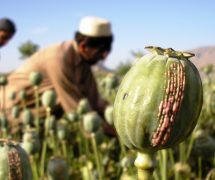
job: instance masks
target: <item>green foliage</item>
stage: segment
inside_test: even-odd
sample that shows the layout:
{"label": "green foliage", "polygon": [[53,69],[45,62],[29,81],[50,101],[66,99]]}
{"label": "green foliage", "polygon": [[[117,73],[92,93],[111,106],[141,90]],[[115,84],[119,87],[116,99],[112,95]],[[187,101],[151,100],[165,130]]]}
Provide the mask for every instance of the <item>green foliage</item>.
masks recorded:
{"label": "green foliage", "polygon": [[142,51],[141,51],[131,51],[132,56],[134,56],[136,58],[140,58],[145,55],[144,54]]}
{"label": "green foliage", "polygon": [[205,66],[200,69],[200,70],[206,74],[207,75],[211,74],[214,70],[214,68],[213,64],[209,64]]}
{"label": "green foliage", "polygon": [[123,77],[128,71],[131,67],[131,63],[129,62],[123,63],[121,62],[118,66],[116,70],[116,74],[121,77]]}
{"label": "green foliage", "polygon": [[25,42],[20,45],[18,49],[19,49],[19,51],[21,54],[21,59],[27,59],[25,58],[29,57],[39,49],[39,46],[38,45],[34,43],[29,40]]}
{"label": "green foliage", "polygon": [[[128,71],[131,67],[132,65],[132,61],[134,60],[126,60],[128,61],[124,63],[122,62],[120,63],[117,68],[115,73],[120,77],[123,77]],[[141,57],[145,54],[141,51],[131,51],[131,55],[133,56],[133,59],[136,59]]]}

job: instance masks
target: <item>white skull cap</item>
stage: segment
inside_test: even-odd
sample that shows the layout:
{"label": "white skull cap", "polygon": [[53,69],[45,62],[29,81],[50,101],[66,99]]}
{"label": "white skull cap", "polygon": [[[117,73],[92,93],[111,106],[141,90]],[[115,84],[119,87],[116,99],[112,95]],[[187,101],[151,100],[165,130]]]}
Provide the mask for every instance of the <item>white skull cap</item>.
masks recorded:
{"label": "white skull cap", "polygon": [[90,16],[88,16],[83,18],[82,18],[80,22],[78,31],[82,34],[88,36],[94,37],[98,37],[111,36],[112,35],[111,28],[111,23],[107,20],[102,18]]}

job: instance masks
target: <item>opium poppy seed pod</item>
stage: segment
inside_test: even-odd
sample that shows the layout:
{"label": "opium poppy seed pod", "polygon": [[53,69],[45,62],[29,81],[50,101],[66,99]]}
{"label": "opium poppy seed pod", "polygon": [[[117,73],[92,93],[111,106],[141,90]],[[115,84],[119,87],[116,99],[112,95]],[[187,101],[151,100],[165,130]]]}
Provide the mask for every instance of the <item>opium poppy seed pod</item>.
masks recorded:
{"label": "opium poppy seed pod", "polygon": [[24,125],[29,125],[33,124],[34,118],[34,116],[30,109],[26,109],[22,111],[22,121]]}
{"label": "opium poppy seed pod", "polygon": [[126,169],[132,166],[133,166],[135,158],[131,156],[126,156],[122,158],[120,162],[121,167],[124,169]]}
{"label": "opium poppy seed pod", "polygon": [[0,120],[1,128],[3,129],[7,129],[8,125],[8,120],[6,116],[4,115],[0,115]]}
{"label": "opium poppy seed pod", "polygon": [[75,112],[71,112],[66,115],[66,116],[69,122],[75,122],[79,120],[79,117],[77,113]]}
{"label": "opium poppy seed pod", "polygon": [[39,152],[41,144],[40,146],[40,143],[39,136],[36,130],[34,129],[29,129],[25,131],[22,138],[23,140],[22,145],[21,145],[23,149],[25,149],[26,152],[30,155],[32,155]]}
{"label": "opium poppy seed pod", "polygon": [[102,120],[98,113],[94,111],[91,111],[89,112],[83,116],[83,126],[86,131],[90,133],[96,132],[99,128],[101,124]]}
{"label": "opium poppy seed pod", "polygon": [[130,148],[135,149],[140,152],[154,152],[161,149],[173,147],[190,135],[196,124],[201,110],[203,100],[202,83],[198,70],[189,59],[194,54],[183,52],[179,52],[172,49],[163,49],[159,47],[147,47],[152,53],[144,56],[138,60],[136,62],[127,73],[121,83],[114,103],[114,123],[117,132],[120,138],[125,145]]}
{"label": "opium poppy seed pod", "polygon": [[113,107],[114,106],[110,105],[106,107],[104,114],[105,120],[109,123],[107,124],[113,125]]}
{"label": "opium poppy seed pod", "polygon": [[193,155],[195,156],[195,155],[199,157],[204,157],[204,159],[212,159],[214,157],[215,147],[215,141],[213,137],[208,134],[205,130],[200,129],[194,132],[194,142],[192,150]]}
{"label": "opium poppy seed pod", "polygon": [[83,114],[84,114],[90,111],[91,109],[91,107],[89,103],[88,99],[84,98],[80,100],[77,108],[77,113],[82,115]]}
{"label": "opium poppy seed pod", "polygon": [[104,142],[105,135],[102,127],[101,127],[95,132],[94,133],[95,140],[98,146],[99,145],[103,143],[101,142]]}
{"label": "opium poppy seed pod", "polygon": [[27,153],[23,150],[17,142],[12,141],[5,139],[1,139],[0,142],[0,155],[1,153],[0,160],[0,179],[9,180],[32,180],[32,173],[31,168],[28,157]]}
{"label": "opium poppy seed pod", "polygon": [[174,172],[180,175],[180,177],[182,177],[184,179],[191,179],[191,168],[189,164],[180,162],[176,162],[178,163],[175,163],[173,168]]}
{"label": "opium poppy seed pod", "polygon": [[13,100],[11,101],[15,100],[16,96],[16,92],[12,91],[13,92],[10,92],[8,96],[9,100]]}
{"label": "opium poppy seed pod", "polygon": [[63,140],[64,140],[68,137],[69,129],[68,130],[69,125],[68,121],[66,119],[62,118],[57,122],[57,135],[58,139]]}
{"label": "opium poppy seed pod", "polygon": [[64,159],[60,157],[51,157],[51,158],[48,162],[48,166],[47,170],[48,176],[48,180],[68,180],[69,178],[69,169],[68,165]]}
{"label": "opium poppy seed pod", "polygon": [[26,90],[25,89],[21,89],[23,90],[19,91],[19,96],[21,100],[26,100],[27,96]]}
{"label": "opium poppy seed pod", "polygon": [[12,108],[11,112],[11,116],[14,118],[18,118],[20,113],[20,107],[18,105],[14,105]]}
{"label": "opium poppy seed pod", "polygon": [[42,96],[42,102],[43,106],[48,107],[53,107],[55,105],[56,101],[56,93],[52,90],[48,90],[44,92]]}
{"label": "opium poppy seed pod", "polygon": [[33,86],[39,86],[42,81],[43,78],[41,73],[39,72],[31,72],[29,76],[29,80]]}
{"label": "opium poppy seed pod", "polygon": [[50,115],[52,116],[46,118],[45,121],[45,128],[47,131],[48,132],[52,132],[56,130],[56,117],[54,115]]}
{"label": "opium poppy seed pod", "polygon": [[7,85],[8,81],[7,82],[7,77],[4,75],[0,75],[0,86],[4,86]]}

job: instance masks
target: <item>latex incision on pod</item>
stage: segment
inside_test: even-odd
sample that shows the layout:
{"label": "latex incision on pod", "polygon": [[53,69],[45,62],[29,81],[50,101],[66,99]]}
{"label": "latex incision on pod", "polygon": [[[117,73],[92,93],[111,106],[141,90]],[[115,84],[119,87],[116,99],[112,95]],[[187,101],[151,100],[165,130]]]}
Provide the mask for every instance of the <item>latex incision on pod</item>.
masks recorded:
{"label": "latex incision on pod", "polygon": [[16,179],[21,179],[19,180],[23,179],[22,176],[22,171],[21,166],[22,168],[21,160],[18,152],[15,148],[9,152],[8,156],[9,172],[9,180]]}
{"label": "latex incision on pod", "polygon": [[159,124],[152,136],[151,143],[153,147],[157,147],[165,144],[168,140],[170,136],[171,130],[176,118],[177,113],[180,108],[183,97],[185,85],[185,78],[184,65],[179,61],[176,63],[172,63],[167,70],[165,76],[166,74],[166,81],[164,89],[164,96],[162,101],[160,102],[158,115],[157,116]]}

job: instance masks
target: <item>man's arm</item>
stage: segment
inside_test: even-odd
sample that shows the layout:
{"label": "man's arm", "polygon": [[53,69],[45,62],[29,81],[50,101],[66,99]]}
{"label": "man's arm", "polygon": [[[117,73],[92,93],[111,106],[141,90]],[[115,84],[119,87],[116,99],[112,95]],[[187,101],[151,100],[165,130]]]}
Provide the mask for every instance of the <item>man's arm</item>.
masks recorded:
{"label": "man's arm", "polygon": [[47,74],[52,83],[57,95],[57,97],[64,111],[68,113],[69,112],[74,111],[80,99],[83,97],[80,91],[77,87],[74,82],[71,81],[65,72],[65,67],[67,67],[67,65],[63,59],[58,59],[54,60],[46,66]]}
{"label": "man's arm", "polygon": [[104,112],[109,103],[101,97],[98,91],[96,81],[92,73],[91,76],[87,76],[89,77],[88,82],[88,87],[90,87],[88,93],[89,98],[92,102],[91,103],[94,108],[101,116],[104,120],[102,123],[102,125],[104,132],[108,135],[112,136],[116,136],[116,132],[113,126],[109,125],[106,121],[104,117]]}

